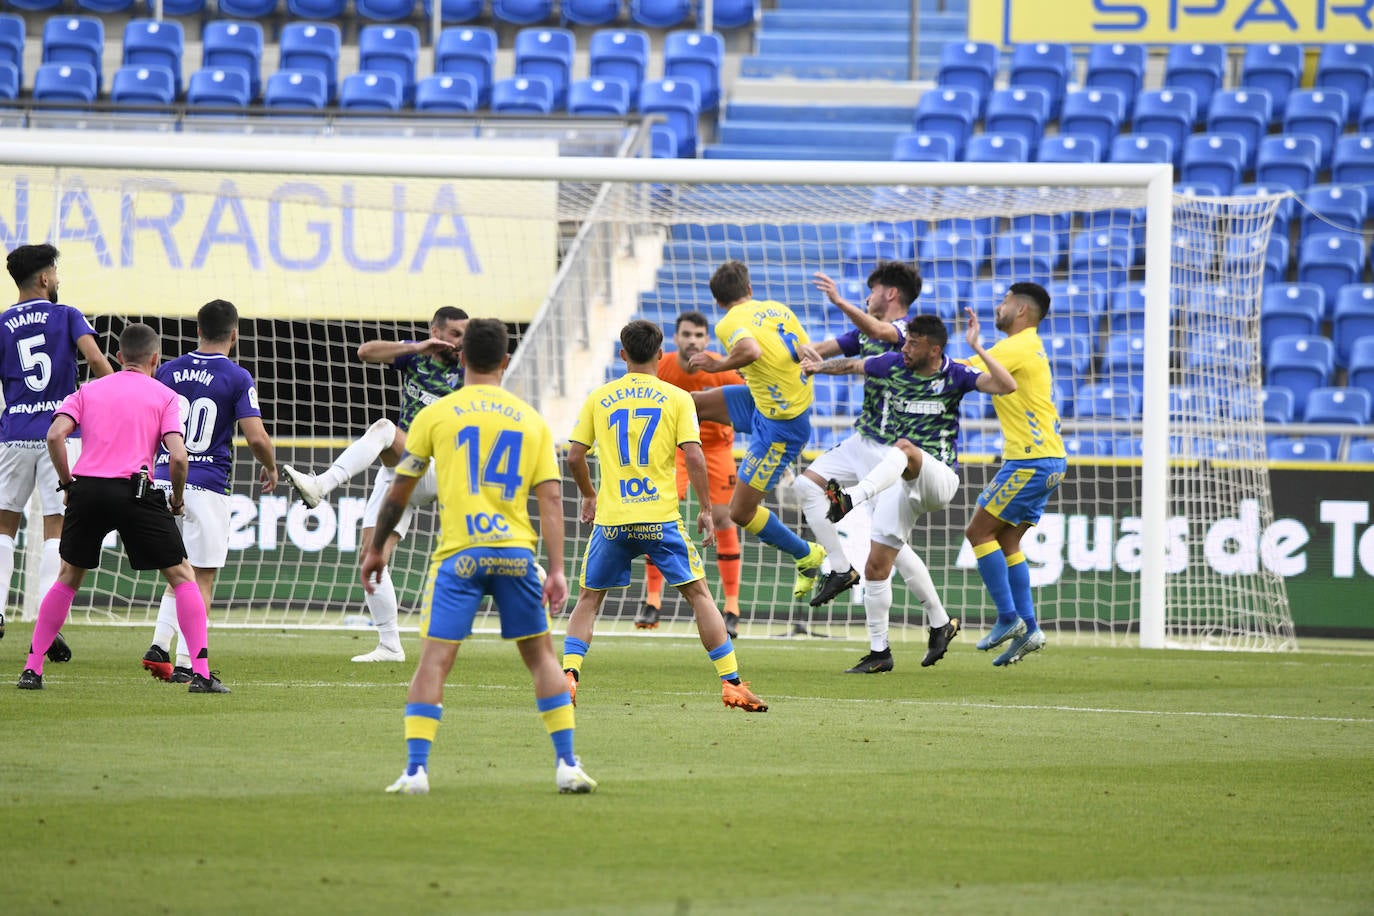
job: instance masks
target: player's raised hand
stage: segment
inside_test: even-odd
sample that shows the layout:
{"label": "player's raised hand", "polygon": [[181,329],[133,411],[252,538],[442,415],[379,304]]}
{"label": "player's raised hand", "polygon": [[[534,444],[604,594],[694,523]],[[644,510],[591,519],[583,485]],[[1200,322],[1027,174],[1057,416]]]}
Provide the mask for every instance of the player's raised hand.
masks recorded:
{"label": "player's raised hand", "polygon": [[800,362],[804,363],[807,361],[820,362],[823,358],[811,343],[800,345],[797,350]]}
{"label": "player's raised hand", "polygon": [[708,507],[702,509],[699,514],[697,524],[697,530],[702,536],[702,543],[705,548],[716,545],[716,535],[714,521],[711,509]]}
{"label": "player's raised hand", "polygon": [[817,355],[814,352],[810,355],[803,353],[800,365],[803,374],[808,376],[817,374],[821,365],[824,361]]}
{"label": "player's raised hand", "polygon": [[840,304],[843,300],[839,293],[837,284],[835,280],[826,274],[818,271],[813,274],[814,282],[815,287],[826,296],[829,301],[834,304]]}
{"label": "player's raised hand", "polygon": [[460,349],[451,342],[435,337],[431,337],[423,341],[419,342],[418,352],[423,355],[431,356],[443,353],[455,353]]}
{"label": "player's raised hand", "polygon": [[721,360],[720,356],[704,349],[693,354],[690,358],[688,362],[691,368],[708,371],[714,371],[714,367]]}
{"label": "player's raised hand", "polygon": [[965,331],[965,340],[976,353],[981,349],[980,330],[980,322],[974,310],[970,307],[964,307],[968,317],[968,322]]}

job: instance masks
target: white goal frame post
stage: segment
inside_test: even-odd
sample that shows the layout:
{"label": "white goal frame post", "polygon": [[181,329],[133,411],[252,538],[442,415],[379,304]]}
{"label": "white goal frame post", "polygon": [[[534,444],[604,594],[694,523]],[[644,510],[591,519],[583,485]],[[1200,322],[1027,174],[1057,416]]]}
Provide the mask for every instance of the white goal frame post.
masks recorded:
{"label": "white goal frame post", "polygon": [[[942,188],[1000,187],[1131,188],[1143,192],[1146,210],[1144,283],[1146,355],[1144,368],[1139,601],[1139,646],[1146,648],[1166,647],[1166,536],[1169,496],[1171,418],[1168,402],[1170,335],[1171,233],[1175,199],[1172,168],[1166,164],[1025,164],[678,160],[563,158],[456,157],[411,151],[375,154],[273,145],[275,138],[261,137],[262,148],[182,148],[166,137],[150,137],[148,145],[103,146],[88,142],[17,142],[0,136],[0,163],[52,167],[95,167],[136,172],[306,173],[339,176],[393,176],[599,184],[638,185],[654,190],[675,185],[855,185]],[[547,299],[534,318],[507,375],[506,386],[541,409],[555,399],[580,398],[586,393],[568,387],[569,342],[588,342],[587,316],[568,314],[557,292],[575,268],[577,245],[607,244],[593,239],[583,228],[565,256]],[[1289,619],[1287,637],[1260,648],[1294,648]],[[768,222],[768,213],[741,213],[739,222]],[[629,242],[634,226],[618,226],[619,245]],[[1266,239],[1272,208],[1264,215]],[[1260,506],[1272,516],[1272,503]]]}

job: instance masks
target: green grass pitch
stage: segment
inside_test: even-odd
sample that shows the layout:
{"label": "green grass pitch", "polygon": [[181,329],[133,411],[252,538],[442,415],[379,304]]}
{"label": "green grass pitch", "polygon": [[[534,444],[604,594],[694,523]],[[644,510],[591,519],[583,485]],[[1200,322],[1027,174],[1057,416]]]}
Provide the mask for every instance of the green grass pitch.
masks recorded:
{"label": "green grass pitch", "polygon": [[589,797],[556,794],[551,750],[515,649],[491,635],[471,639],[451,676],[427,797],[390,797],[382,791],[404,766],[401,707],[419,642],[408,635],[406,665],[353,665],[348,658],[373,646],[371,633],[211,630],[214,658],[233,694],[198,697],[148,678],[139,667],[147,629],[68,627],[74,661],[48,667],[44,692],[14,690],[30,628],[14,623],[0,647],[8,683],[0,688],[0,814],[5,846],[0,912],[27,913],[784,913],[1369,913],[1374,896],[1374,646],[1334,643],[1287,655],[1121,650],[1056,643],[1009,670],[997,670],[964,633],[937,667],[921,670],[917,644],[897,645],[897,670],[882,676],[844,676],[863,644],[820,639],[744,639],[737,644],[744,675],[773,708],[760,716],[723,708],[711,666],[696,640],[668,636],[600,637],[588,655],[577,715],[577,751],[601,788]]}

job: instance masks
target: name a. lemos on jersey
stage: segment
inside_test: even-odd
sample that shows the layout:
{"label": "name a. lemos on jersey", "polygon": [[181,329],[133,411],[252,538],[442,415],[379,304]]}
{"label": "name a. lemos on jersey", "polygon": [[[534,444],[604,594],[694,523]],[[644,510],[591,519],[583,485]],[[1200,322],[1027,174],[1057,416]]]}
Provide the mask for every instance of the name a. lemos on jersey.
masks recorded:
{"label": "name a. lemos on jersey", "polygon": [[482,399],[465,405],[454,405],[453,410],[455,415],[460,417],[477,414],[495,414],[518,422],[523,420],[523,412],[512,404]]}

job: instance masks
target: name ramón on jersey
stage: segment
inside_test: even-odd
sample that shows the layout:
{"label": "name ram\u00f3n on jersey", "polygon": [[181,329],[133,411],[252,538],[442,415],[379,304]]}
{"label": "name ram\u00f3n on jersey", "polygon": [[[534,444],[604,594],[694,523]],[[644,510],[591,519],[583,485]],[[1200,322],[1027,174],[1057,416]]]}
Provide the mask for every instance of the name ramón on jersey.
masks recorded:
{"label": "name ram\u00f3n on jersey", "polygon": [[173,373],[173,382],[177,384],[195,382],[204,385],[212,385],[215,380],[215,375],[209,369],[175,369]]}
{"label": "name ram\u00f3n on jersey", "polygon": [[4,326],[8,331],[13,332],[22,327],[35,324],[46,324],[49,316],[46,310],[35,310],[33,311],[26,311],[5,319]]}

